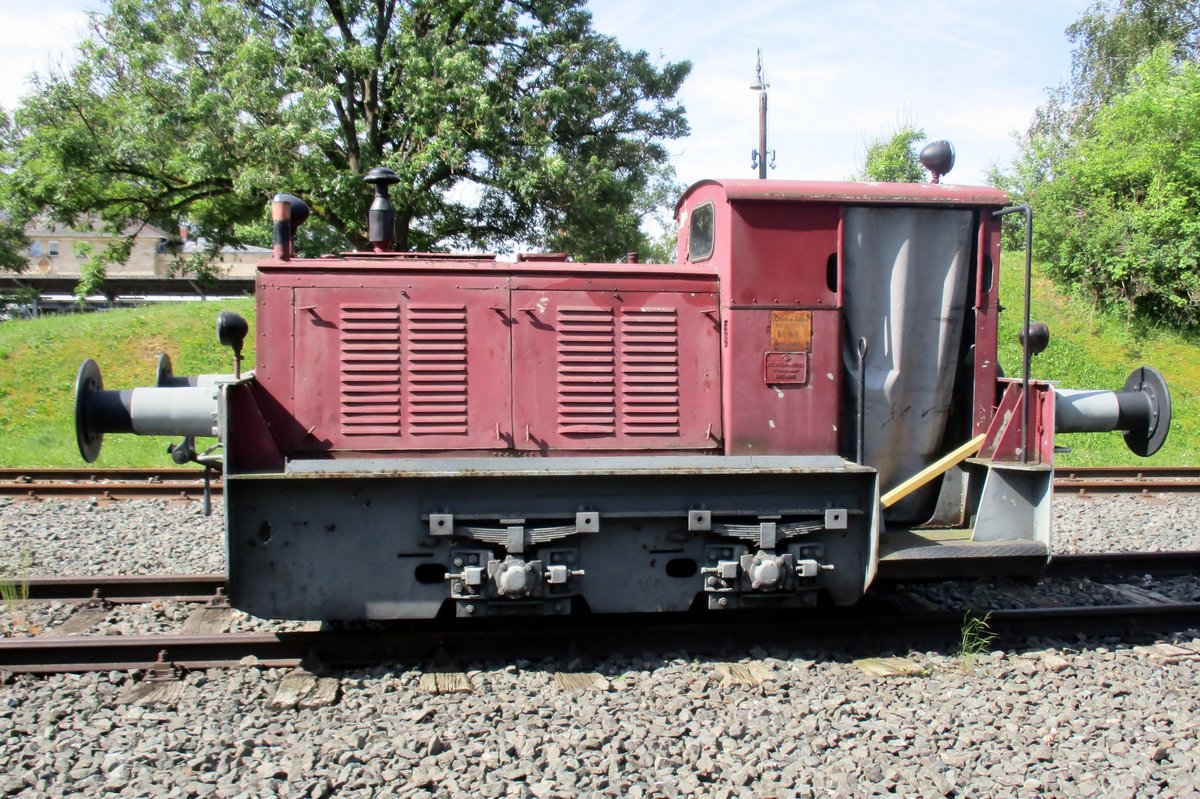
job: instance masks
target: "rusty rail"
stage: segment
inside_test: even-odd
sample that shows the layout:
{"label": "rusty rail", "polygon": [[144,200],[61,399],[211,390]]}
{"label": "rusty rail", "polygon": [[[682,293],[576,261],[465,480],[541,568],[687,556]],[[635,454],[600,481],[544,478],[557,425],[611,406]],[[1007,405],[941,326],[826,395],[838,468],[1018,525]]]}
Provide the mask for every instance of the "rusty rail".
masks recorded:
{"label": "rusty rail", "polygon": [[[197,469],[89,469],[1,468],[0,473],[0,496],[36,499],[53,497],[95,498],[105,500],[132,498],[151,498],[198,499],[203,491],[201,471]],[[1098,493],[1127,493],[1200,492],[1200,467],[1139,467],[1074,467],[1058,469],[1054,483],[1056,492],[1086,495]],[[213,496],[221,496],[223,487],[219,476],[213,477],[212,490]]]}
{"label": "rusty rail", "polygon": [[[705,617],[677,614],[601,617],[526,619],[520,623],[436,622],[407,623],[398,628],[200,635],[92,636],[46,636],[0,639],[0,668],[11,672],[48,673],[151,668],[157,660],[188,669],[221,667],[247,663],[269,666],[294,666],[303,662],[334,667],[351,667],[384,663],[463,662],[485,657],[495,660],[572,656],[608,657],[625,654],[686,652],[690,655],[741,653],[754,646],[810,647],[817,640],[824,646],[868,644],[872,651],[902,645],[929,644],[952,648],[961,633],[964,609],[912,613],[877,601],[846,609],[764,614],[715,614]],[[1200,626],[1200,603],[997,610],[986,614],[988,628],[1000,646],[1019,646],[1029,637],[1122,635],[1144,640],[1151,631],[1166,633]]]}
{"label": "rusty rail", "polygon": [[1113,576],[1150,575],[1155,577],[1200,575],[1200,551],[1171,551],[1088,553],[1079,553],[1053,556],[1045,574],[1046,578],[1100,578]]}
{"label": "rusty rail", "polygon": [[195,575],[143,575],[32,577],[23,582],[28,589],[28,599],[32,601],[85,602],[101,601],[114,604],[127,604],[166,600],[185,602],[203,602],[223,594],[226,588],[226,579],[224,574],[199,574]]}
{"label": "rusty rail", "polygon": [[[149,498],[196,499],[203,495],[202,471],[196,468],[151,469],[147,468],[115,469],[12,468],[2,468],[0,472],[0,496],[33,499],[52,497],[106,499]],[[218,474],[212,481],[213,496],[221,496],[222,485]]]}
{"label": "rusty rail", "polygon": [[1200,467],[1141,467],[1087,467],[1061,468],[1055,471],[1054,489],[1059,494],[1073,493],[1084,495],[1099,493],[1150,494],[1159,493],[1200,493]]}
{"label": "rusty rail", "polygon": [[[482,651],[490,657],[534,659],[545,656],[601,656],[682,649],[694,654],[759,645],[802,645],[812,641],[870,641],[875,648],[889,642],[956,640],[962,624],[964,609],[914,612],[910,606],[898,610],[889,592],[881,590],[852,608],[700,616],[680,614],[523,619],[405,621],[359,629],[199,635],[91,636],[55,635],[0,639],[0,669],[17,672],[46,673],[149,668],[159,659],[184,668],[224,667],[246,662],[269,666],[294,666],[305,660],[339,666],[446,659],[477,659]],[[1001,645],[1016,645],[1032,635],[1145,635],[1147,631],[1170,632],[1200,626],[1200,602],[1059,608],[1009,609],[986,613],[990,631],[1000,636]],[[104,576],[33,578],[27,582],[31,601],[76,601],[141,602],[163,599],[200,602],[221,594],[226,586],[223,575]],[[1047,573],[1056,578],[1111,576],[1121,574],[1195,574],[1200,561],[1200,551],[1099,553],[1054,556]]]}
{"label": "rusty rail", "polygon": [[[108,575],[45,577],[30,577],[20,582],[28,589],[28,601],[80,603],[99,600],[115,604],[126,604],[166,600],[182,602],[202,602],[227,593],[227,581],[223,573],[176,575]],[[1045,573],[1046,578],[1097,578],[1126,575],[1152,575],[1157,577],[1200,574],[1200,551],[1182,551],[1083,553],[1054,555]]]}

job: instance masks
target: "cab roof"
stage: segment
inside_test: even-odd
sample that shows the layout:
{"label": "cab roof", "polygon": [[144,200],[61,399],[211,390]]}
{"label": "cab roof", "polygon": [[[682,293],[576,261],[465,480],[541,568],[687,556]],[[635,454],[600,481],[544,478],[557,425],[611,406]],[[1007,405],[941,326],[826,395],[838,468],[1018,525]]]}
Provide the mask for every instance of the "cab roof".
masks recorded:
{"label": "cab roof", "polygon": [[995,188],[946,184],[860,182],[838,181],[810,181],[739,179],[712,180],[708,179],[695,183],[684,192],[676,206],[676,212],[693,193],[704,186],[720,185],[729,201],[793,201],[866,204],[972,205],[1005,206],[1011,201],[1006,193]]}

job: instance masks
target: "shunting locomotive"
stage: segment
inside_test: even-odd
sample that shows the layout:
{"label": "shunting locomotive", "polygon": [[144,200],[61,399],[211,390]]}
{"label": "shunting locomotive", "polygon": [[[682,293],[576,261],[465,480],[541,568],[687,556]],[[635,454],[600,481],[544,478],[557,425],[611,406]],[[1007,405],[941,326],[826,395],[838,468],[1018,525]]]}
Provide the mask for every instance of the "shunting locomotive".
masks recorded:
{"label": "shunting locomotive", "polygon": [[[371,250],[315,259],[294,257],[294,235],[309,211],[298,197],[275,197],[276,249],[256,270],[256,361],[251,372],[239,367],[246,322],[227,312],[218,317],[218,336],[236,354],[233,374],[176,377],[164,355],[155,386],[107,391],[95,362],[85,361],[75,385],[77,437],[84,460],[95,461],[105,432],[183,435],[173,455],[223,469],[230,602],[259,617],[334,620],[708,610],[856,603],[880,572],[898,576],[1037,575],[1050,557],[1054,432],[1120,431],[1139,456],[1156,452],[1170,429],[1170,392],[1155,369],[1139,367],[1121,390],[1067,390],[1029,375],[1029,358],[1046,345],[1045,329],[1024,320],[1022,374],[1005,377],[996,361],[1001,217],[1014,210],[1001,190],[951,185],[706,179],[689,187],[677,203],[678,241],[674,263],[576,263],[556,254],[527,254],[505,263],[491,256],[394,252],[389,169],[366,175],[376,194],[370,215]],[[195,439],[216,435],[220,446],[197,455]]]}

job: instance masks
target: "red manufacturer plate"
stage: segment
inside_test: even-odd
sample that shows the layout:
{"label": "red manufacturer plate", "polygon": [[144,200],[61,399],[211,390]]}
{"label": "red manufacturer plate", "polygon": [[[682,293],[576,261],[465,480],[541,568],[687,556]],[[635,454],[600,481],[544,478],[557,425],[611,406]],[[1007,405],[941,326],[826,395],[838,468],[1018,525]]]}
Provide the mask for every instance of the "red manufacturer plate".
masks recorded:
{"label": "red manufacturer plate", "polygon": [[808,361],[808,353],[802,352],[769,352],[765,354],[764,373],[764,382],[768,384],[803,384],[807,383]]}

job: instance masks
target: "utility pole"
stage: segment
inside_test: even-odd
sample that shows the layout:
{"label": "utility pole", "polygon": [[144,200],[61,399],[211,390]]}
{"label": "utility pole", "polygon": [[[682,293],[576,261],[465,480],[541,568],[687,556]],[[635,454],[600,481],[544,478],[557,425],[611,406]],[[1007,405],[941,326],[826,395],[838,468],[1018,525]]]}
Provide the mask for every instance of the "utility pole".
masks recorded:
{"label": "utility pole", "polygon": [[[767,174],[767,140],[766,133],[767,111],[767,89],[769,85],[764,79],[761,47],[757,52],[757,65],[756,80],[750,85],[751,90],[759,92],[759,146],[757,150],[752,151],[752,168],[757,167],[760,179],[766,179]],[[770,151],[770,167],[775,169],[775,153]]]}

